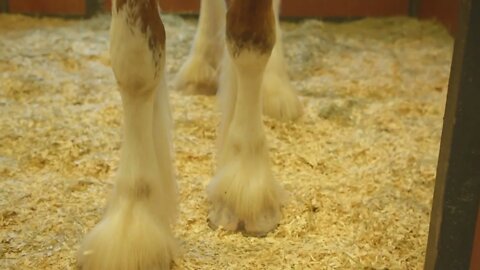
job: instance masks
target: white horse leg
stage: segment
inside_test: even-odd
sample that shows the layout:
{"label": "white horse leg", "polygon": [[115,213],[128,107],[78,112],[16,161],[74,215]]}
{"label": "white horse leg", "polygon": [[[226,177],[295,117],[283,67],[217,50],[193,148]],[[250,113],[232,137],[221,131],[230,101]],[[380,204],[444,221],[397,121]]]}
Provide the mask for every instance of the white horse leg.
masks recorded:
{"label": "white horse leg", "polygon": [[[226,84],[224,100],[230,106],[224,106],[223,122],[217,172],[207,189],[212,206],[209,216],[209,220],[212,226],[220,226],[228,230],[241,230],[250,235],[263,235],[272,230],[276,227],[281,217],[280,208],[283,198],[283,191],[273,178],[263,126],[262,117],[262,96],[261,87],[265,69],[275,42],[275,24],[271,1],[243,0],[233,0],[227,16],[227,25],[228,69],[229,75],[224,77],[232,80]],[[252,10],[256,16],[249,21]]]}
{"label": "white horse leg", "polygon": [[274,0],[275,19],[276,31],[276,42],[269,61],[266,68],[262,86],[263,96],[263,110],[264,114],[279,120],[285,121],[294,120],[300,117],[302,113],[302,106],[291,84],[287,71],[287,66],[284,57],[282,37],[279,22],[279,16],[280,0]]}
{"label": "white horse leg", "polygon": [[224,0],[202,0],[200,14],[199,23],[192,48],[188,60],[184,63],[176,77],[175,82],[177,90],[193,93],[204,94],[215,94],[217,91],[217,86],[220,62],[223,56],[225,25],[225,13],[226,9]]}
{"label": "white horse leg", "polygon": [[169,269],[173,255],[175,246],[170,224],[174,217],[175,209],[175,184],[170,160],[169,115],[168,98],[164,81],[165,49],[165,33],[159,14],[159,8],[156,0],[118,0],[114,2],[112,14],[110,51],[113,71],[119,86],[124,112],[124,135],[119,168],[116,178],[115,188],[109,200],[109,204],[103,218],[85,239],[80,250],[78,262],[81,269],[105,270]]}

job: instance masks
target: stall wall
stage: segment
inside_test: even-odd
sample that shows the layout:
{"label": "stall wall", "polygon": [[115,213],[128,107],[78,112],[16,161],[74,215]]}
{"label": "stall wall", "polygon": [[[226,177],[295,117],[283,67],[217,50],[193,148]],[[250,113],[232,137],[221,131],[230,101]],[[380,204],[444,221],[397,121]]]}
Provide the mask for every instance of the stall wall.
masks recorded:
{"label": "stall wall", "polygon": [[[282,0],[282,15],[289,17],[353,17],[376,16],[385,16],[408,15],[409,0],[361,0],[299,0]],[[160,0],[162,9],[166,12],[193,14],[198,13],[200,4],[200,0],[186,0],[182,1],[176,0]],[[111,6],[111,0],[104,2],[107,9]]]}
{"label": "stall wall", "polygon": [[86,13],[86,2],[83,0],[64,0],[60,1],[56,0],[9,0],[8,3],[8,11],[12,13],[21,13],[44,14],[48,14],[55,15],[53,14],[70,15],[80,15]]}
{"label": "stall wall", "polygon": [[[345,17],[349,18],[371,16],[375,17],[394,16],[408,16],[411,9],[417,11],[419,17],[425,19],[435,19],[441,22],[453,33],[457,27],[458,23],[458,7],[461,0],[282,0],[282,16],[289,17],[317,17],[330,18],[335,17],[340,18]],[[100,7],[104,10],[110,10],[112,0],[0,0],[0,11],[15,13],[50,15],[77,16],[86,16],[94,13]],[[165,12],[193,14],[198,13],[200,0],[160,0],[162,8]],[[417,6],[412,9],[411,6]]]}
{"label": "stall wall", "polygon": [[423,19],[434,19],[439,21],[445,25],[450,32],[455,33],[458,26],[460,0],[421,0],[418,12],[419,17]]}
{"label": "stall wall", "polygon": [[48,15],[71,16],[87,16],[93,14],[98,10],[99,4],[98,0],[0,0],[0,5],[4,12],[29,14],[40,15]]}

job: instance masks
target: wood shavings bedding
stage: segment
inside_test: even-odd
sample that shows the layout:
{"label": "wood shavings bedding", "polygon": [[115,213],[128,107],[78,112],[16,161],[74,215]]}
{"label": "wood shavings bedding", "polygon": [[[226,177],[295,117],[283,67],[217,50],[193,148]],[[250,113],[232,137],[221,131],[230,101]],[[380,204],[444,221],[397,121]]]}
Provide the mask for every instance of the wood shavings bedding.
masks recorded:
{"label": "wood shavings bedding", "polygon": [[[312,20],[296,23],[283,23],[286,54],[292,79],[305,107],[305,116],[296,123],[283,123],[267,118],[265,122],[276,177],[290,194],[290,201],[284,209],[284,217],[278,229],[264,238],[257,239],[210,229],[206,222],[208,207],[204,191],[214,169],[216,127],[219,119],[214,97],[188,95],[171,91],[170,96],[174,110],[176,165],[180,190],[179,220],[174,228],[183,252],[175,262],[174,269],[422,269],[425,252],[439,143],[453,42],[441,25],[407,18],[363,19],[340,24]],[[0,14],[0,269],[74,269],[75,253],[83,236],[101,217],[118,163],[121,135],[121,104],[109,64],[108,49],[109,17],[105,15],[83,21],[67,21],[48,18],[42,19]],[[165,19],[168,38],[167,70],[171,79],[185,59],[193,39],[196,21],[168,15]]]}

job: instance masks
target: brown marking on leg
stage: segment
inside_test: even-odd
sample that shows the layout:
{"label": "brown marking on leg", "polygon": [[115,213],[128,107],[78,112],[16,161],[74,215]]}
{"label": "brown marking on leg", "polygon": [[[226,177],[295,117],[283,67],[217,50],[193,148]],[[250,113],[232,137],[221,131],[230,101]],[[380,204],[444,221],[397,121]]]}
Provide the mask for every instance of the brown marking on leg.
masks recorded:
{"label": "brown marking on leg", "polygon": [[139,22],[140,30],[143,34],[145,34],[148,40],[148,44],[154,55],[153,56],[156,64],[160,62],[160,59],[164,52],[166,36],[164,26],[159,13],[159,0],[116,0],[116,12],[119,12],[123,9],[127,9],[127,21],[131,28],[135,27]]}
{"label": "brown marking on leg", "polygon": [[147,200],[151,198],[154,191],[151,182],[151,178],[150,180],[144,177],[137,177],[131,183],[127,181],[119,181],[116,185],[116,192],[127,198],[132,201],[136,201]]}
{"label": "brown marking on leg", "polygon": [[144,199],[148,200],[150,197],[152,192],[152,188],[148,182],[144,179],[140,179],[135,182],[135,186],[133,187],[132,194],[136,200],[140,200]]}
{"label": "brown marking on leg", "polygon": [[233,0],[227,13],[227,25],[226,29],[227,39],[233,56],[237,56],[242,50],[256,50],[263,54],[268,53],[269,55],[275,44],[275,16],[273,11],[272,0]]}

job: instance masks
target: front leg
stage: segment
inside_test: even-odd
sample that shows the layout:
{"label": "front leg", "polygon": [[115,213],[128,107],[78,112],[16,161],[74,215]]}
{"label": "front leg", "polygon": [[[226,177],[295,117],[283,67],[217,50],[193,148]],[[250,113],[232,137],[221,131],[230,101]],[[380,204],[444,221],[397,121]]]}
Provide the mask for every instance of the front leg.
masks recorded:
{"label": "front leg", "polygon": [[165,31],[159,15],[157,0],[116,0],[113,5],[110,38],[110,51],[112,66],[119,88],[122,99],[124,119],[124,136],[119,167],[116,177],[115,189],[112,194],[104,217],[86,237],[79,252],[78,260],[79,268],[87,270],[109,270],[170,269],[175,246],[170,224],[174,217],[176,205],[176,190],[170,158],[169,117],[168,95],[165,87],[164,76],[165,54]]}
{"label": "front leg", "polygon": [[217,173],[209,185],[207,190],[212,206],[209,216],[209,220],[212,226],[220,226],[228,230],[243,230],[246,234],[259,236],[267,233],[276,227],[281,217],[280,207],[283,199],[283,191],[273,178],[262,120],[262,96],[261,87],[264,76],[264,72],[272,51],[275,41],[275,23],[271,0],[233,0],[227,15],[227,48],[230,66],[227,71],[232,73],[224,77],[233,80],[226,84],[225,101],[232,106],[224,106],[221,134]]}

